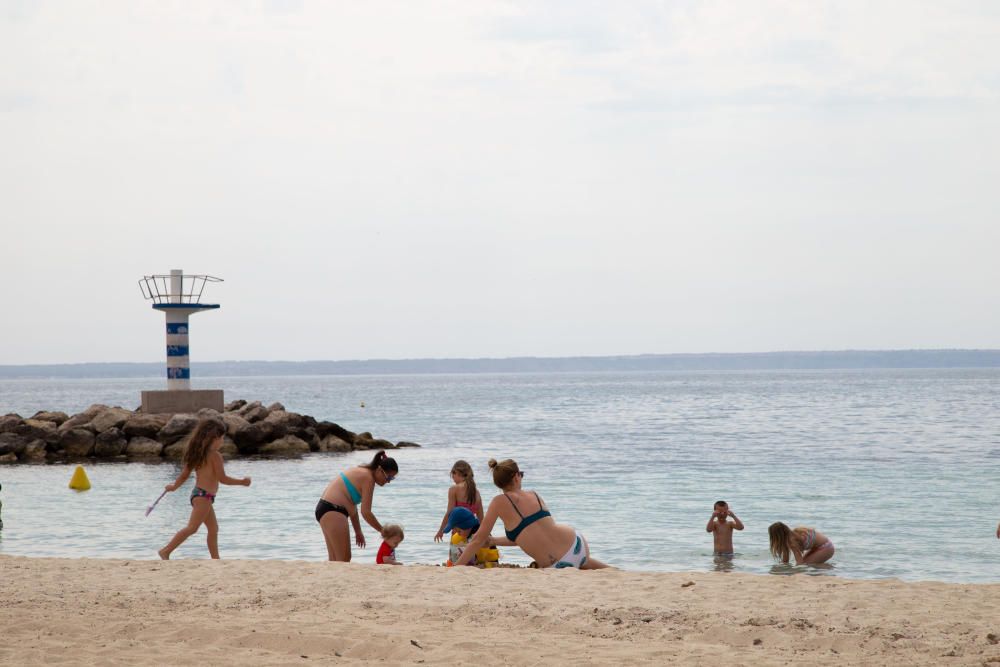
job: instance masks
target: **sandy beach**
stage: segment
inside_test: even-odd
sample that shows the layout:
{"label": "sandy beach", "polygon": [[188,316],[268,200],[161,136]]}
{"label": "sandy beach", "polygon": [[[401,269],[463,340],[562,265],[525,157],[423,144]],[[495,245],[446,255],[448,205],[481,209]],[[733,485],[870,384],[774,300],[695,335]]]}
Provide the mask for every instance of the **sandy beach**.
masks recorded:
{"label": "sandy beach", "polygon": [[0,663],[15,665],[66,664],[238,664],[305,665],[313,663],[578,665],[637,664],[736,665],[823,664],[908,665],[1000,665],[1000,586],[843,580],[833,577],[740,575],[731,573],[665,574],[655,573],[461,569],[424,566],[403,567],[280,561],[141,561],[0,557]]}

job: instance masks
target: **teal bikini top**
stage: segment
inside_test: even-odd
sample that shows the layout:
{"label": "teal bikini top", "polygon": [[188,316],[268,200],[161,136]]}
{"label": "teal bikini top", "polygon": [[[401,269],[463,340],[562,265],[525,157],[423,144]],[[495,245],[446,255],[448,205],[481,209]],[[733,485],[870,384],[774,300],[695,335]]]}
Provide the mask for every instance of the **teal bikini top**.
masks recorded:
{"label": "teal bikini top", "polygon": [[508,498],[515,510],[522,519],[520,523],[511,531],[505,531],[507,538],[513,542],[516,542],[518,536],[523,530],[533,523],[545,517],[551,516],[550,512],[542,508],[542,504],[536,492],[533,492],[540,507],[538,511],[526,517],[522,514],[509,496],[505,492],[504,496]]}
{"label": "teal bikini top", "polygon": [[360,503],[362,499],[362,495],[345,474],[341,473],[340,475],[353,503],[356,505]]}

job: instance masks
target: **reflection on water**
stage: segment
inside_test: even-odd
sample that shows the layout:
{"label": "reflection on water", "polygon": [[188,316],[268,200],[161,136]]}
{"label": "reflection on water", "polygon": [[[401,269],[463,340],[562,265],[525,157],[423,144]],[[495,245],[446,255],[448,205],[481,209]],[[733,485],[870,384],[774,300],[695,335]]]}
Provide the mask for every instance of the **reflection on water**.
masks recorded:
{"label": "reflection on water", "polygon": [[[406,563],[444,563],[448,547],[432,541],[447,506],[448,474],[456,458],[471,462],[485,503],[497,493],[485,462],[510,457],[530,472],[528,488],[539,492],[558,522],[572,525],[586,536],[595,558],[631,570],[696,571],[709,567],[738,572],[964,581],[997,581],[996,519],[967,509],[995,505],[995,484],[968,481],[1000,479],[1000,458],[991,455],[1000,439],[1000,370],[915,370],[911,371],[465,375],[329,377],[211,378],[208,384],[225,389],[228,397],[280,401],[290,409],[389,439],[419,441],[423,449],[393,451],[401,470],[396,482],[377,491],[372,509],[381,521],[403,523],[407,534],[398,555]],[[179,471],[175,464],[88,465],[92,489],[79,495],[67,489],[72,465],[0,466],[4,502],[1,553],[15,555],[151,558],[188,519],[190,485],[164,498],[148,518],[143,513]],[[223,487],[216,503],[222,557],[322,560],[327,553],[312,511],[327,482],[344,468],[371,459],[370,451],[340,455],[312,455],[299,460],[236,460],[226,463],[231,476],[253,476],[253,487]],[[30,415],[41,408],[77,412],[96,401],[132,407],[153,380],[0,380],[0,411]],[[779,518],[790,525],[816,526],[838,546],[831,567],[775,566],[768,550],[767,526]],[[718,497],[728,500],[747,528],[732,535],[738,557],[716,563],[705,521]],[[178,558],[207,557],[203,533],[189,539],[174,555]],[[365,525],[369,548],[355,551],[358,562],[373,562],[378,537]],[[526,565],[531,560],[507,548],[502,562]],[[918,515],[902,532],[891,517]]]}
{"label": "reflection on water", "polygon": [[828,563],[795,565],[779,563],[771,566],[769,574],[780,575],[788,575],[801,574],[817,576],[819,575],[832,574],[836,567],[835,563],[827,562]]}

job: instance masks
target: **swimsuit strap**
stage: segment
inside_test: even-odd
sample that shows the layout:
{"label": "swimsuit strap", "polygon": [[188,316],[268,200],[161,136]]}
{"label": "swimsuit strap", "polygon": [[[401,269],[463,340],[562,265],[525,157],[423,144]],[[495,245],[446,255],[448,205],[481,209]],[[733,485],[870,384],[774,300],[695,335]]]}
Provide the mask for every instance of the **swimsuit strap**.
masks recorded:
{"label": "swimsuit strap", "polygon": [[509,500],[509,501],[519,516],[523,519],[525,517],[524,516],[517,507],[513,500],[505,493],[502,494]]}

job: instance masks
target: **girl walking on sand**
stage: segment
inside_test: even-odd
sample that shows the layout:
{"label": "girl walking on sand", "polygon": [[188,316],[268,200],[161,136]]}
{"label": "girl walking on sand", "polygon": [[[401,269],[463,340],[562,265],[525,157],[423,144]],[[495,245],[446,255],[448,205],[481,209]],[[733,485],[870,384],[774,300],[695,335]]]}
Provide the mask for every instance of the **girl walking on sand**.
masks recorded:
{"label": "girl walking on sand", "polygon": [[167,560],[173,551],[204,524],[208,531],[207,539],[208,549],[212,559],[219,559],[218,544],[218,524],[214,510],[214,501],[220,484],[249,486],[252,482],[249,477],[239,479],[228,477],[225,472],[223,460],[219,451],[226,429],[225,425],[218,421],[209,419],[199,422],[186,447],[183,457],[184,468],[175,481],[164,488],[171,493],[181,487],[194,470],[196,477],[195,486],[190,496],[192,509],[188,524],[176,533],[169,543],[158,552],[162,559]]}

